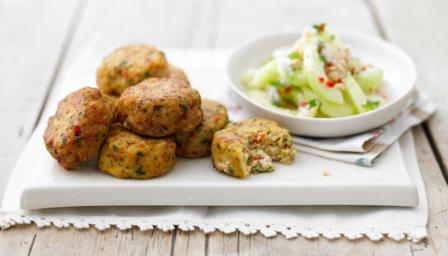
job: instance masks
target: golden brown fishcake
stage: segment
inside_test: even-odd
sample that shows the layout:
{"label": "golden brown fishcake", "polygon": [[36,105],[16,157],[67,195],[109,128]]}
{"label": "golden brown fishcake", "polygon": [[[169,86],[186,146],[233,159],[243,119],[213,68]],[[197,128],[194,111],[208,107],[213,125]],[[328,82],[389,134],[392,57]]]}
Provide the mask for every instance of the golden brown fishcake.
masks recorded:
{"label": "golden brown fishcake", "polygon": [[113,120],[114,112],[113,107],[110,102],[101,93],[98,89],[86,87],[71,93],[59,102],[57,110],[55,115],[49,118],[47,127],[44,134],[44,141],[47,149],[52,156],[67,170],[73,169],[83,162],[92,159],[97,153],[107,136],[108,132]]}
{"label": "golden brown fishcake", "polygon": [[253,172],[266,172],[273,171],[274,167],[272,164],[272,160],[280,162],[284,164],[289,164],[293,162],[296,152],[292,144],[291,136],[287,130],[278,126],[276,122],[260,118],[251,118],[235,124],[229,124],[226,128],[215,133],[212,143],[212,160],[215,168],[230,175],[242,178],[246,177]]}
{"label": "golden brown fishcake", "polygon": [[175,152],[176,146],[173,140],[166,138],[162,139],[146,138],[135,134],[127,130],[120,125],[114,125],[110,132],[106,141],[101,149],[98,160],[98,165],[101,170],[113,176],[121,178],[142,179],[147,179],[159,176],[164,174],[171,170],[175,164]]}
{"label": "golden brown fishcake", "polygon": [[109,104],[112,107],[114,119],[115,122],[115,116],[118,103],[119,97],[120,96],[110,94],[102,93],[103,97]]}
{"label": "golden brown fishcake", "polygon": [[166,75],[168,66],[164,53],[154,47],[146,45],[130,45],[117,49],[107,56],[106,56],[97,71],[97,84],[102,92],[109,94],[121,95],[124,90],[129,87],[137,84],[149,77],[161,77]]}
{"label": "golden brown fishcake", "polygon": [[179,156],[195,158],[196,157],[202,157],[210,155],[211,143],[215,132],[224,128],[228,122],[228,118],[227,111],[224,105],[220,104],[219,102],[207,99],[202,99],[202,111],[204,115],[203,122],[192,131],[185,133],[180,133],[176,134],[176,138],[177,148],[176,152]]}
{"label": "golden brown fishcake", "polygon": [[149,78],[137,85],[129,88],[122,94],[119,100],[117,110],[117,121],[122,122],[126,128],[130,129],[134,132],[144,136],[157,137],[162,137],[172,135],[178,132],[190,132],[201,123],[203,116],[201,109],[201,100],[200,95],[195,89],[191,88],[185,80],[174,79],[170,78]]}
{"label": "golden brown fishcake", "polygon": [[171,78],[175,78],[184,80],[189,81],[187,76],[183,70],[173,65],[168,65],[168,69],[166,77]]}
{"label": "golden brown fishcake", "polygon": [[115,109],[118,103],[119,97],[119,96],[111,94],[102,93],[103,96]]}

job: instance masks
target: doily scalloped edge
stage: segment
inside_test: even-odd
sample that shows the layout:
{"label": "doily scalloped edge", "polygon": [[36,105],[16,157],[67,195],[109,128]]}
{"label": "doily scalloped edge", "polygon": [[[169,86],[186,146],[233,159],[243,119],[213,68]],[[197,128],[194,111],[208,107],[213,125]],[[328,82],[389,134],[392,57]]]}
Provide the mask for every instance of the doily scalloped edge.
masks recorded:
{"label": "doily scalloped edge", "polygon": [[388,238],[397,242],[406,239],[415,243],[419,242],[427,237],[427,231],[425,226],[400,226],[378,227],[373,226],[367,227],[346,228],[328,227],[322,226],[275,224],[252,224],[241,222],[206,221],[198,219],[184,218],[157,220],[137,218],[133,219],[129,217],[106,219],[71,217],[67,218],[55,217],[43,217],[32,215],[26,215],[14,213],[8,214],[0,214],[0,229],[6,229],[18,225],[27,225],[34,224],[39,228],[54,226],[58,228],[67,228],[72,226],[78,229],[85,229],[93,227],[99,230],[104,230],[115,227],[121,230],[126,230],[137,226],[141,231],[150,230],[156,228],[164,232],[171,231],[177,228],[183,231],[191,231],[197,228],[201,230],[205,233],[210,233],[218,231],[228,234],[238,231],[245,235],[249,235],[259,233],[266,237],[271,237],[281,234],[286,238],[290,239],[300,236],[311,239],[321,237],[328,239],[336,239],[344,237],[350,240],[365,238],[373,241],[377,241]]}

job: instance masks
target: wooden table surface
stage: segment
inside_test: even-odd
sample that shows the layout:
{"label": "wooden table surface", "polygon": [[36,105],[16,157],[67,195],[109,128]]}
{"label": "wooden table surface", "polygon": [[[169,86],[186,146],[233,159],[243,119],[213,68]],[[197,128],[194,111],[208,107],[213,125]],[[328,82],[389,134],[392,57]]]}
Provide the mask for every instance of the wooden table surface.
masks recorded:
{"label": "wooden table surface", "polygon": [[0,255],[222,255],[349,255],[448,255],[448,188],[447,184],[448,146],[448,133],[444,131],[448,126],[448,105],[445,100],[448,96],[448,45],[447,13],[448,1],[440,0],[423,1],[349,0],[338,1],[266,0],[216,0],[178,0],[126,1],[104,0],[82,1],[72,0],[60,1],[56,0],[26,1],[0,0],[0,140],[0,197],[19,153],[36,126],[54,89],[61,86],[62,78],[76,56],[95,36],[105,40],[128,42],[148,42],[161,48],[167,47],[212,49],[232,47],[250,38],[288,28],[299,28],[306,24],[324,21],[334,26],[376,34],[400,46],[412,56],[418,68],[418,87],[431,95],[438,105],[438,113],[423,125],[414,129],[413,134],[416,142],[418,159],[427,190],[429,205],[428,239],[418,244],[413,244],[407,241],[397,242],[386,239],[376,243],[363,238],[353,242],[343,238],[330,241],[322,238],[310,240],[300,237],[288,241],[280,235],[273,238],[265,238],[260,235],[245,236],[237,232],[229,235],[220,233],[204,234],[200,231],[185,232],[178,230],[168,233],[156,230],[142,232],[135,228],[127,231],[112,229],[101,232],[93,228],[86,230],[47,228],[39,229],[33,225],[19,226],[0,232]]}

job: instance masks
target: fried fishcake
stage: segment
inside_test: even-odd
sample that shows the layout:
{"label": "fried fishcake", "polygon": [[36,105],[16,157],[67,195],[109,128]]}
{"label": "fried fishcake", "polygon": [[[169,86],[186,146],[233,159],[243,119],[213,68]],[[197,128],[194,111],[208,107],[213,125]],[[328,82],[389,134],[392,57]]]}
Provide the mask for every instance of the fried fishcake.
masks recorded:
{"label": "fried fishcake", "polygon": [[190,132],[202,122],[203,116],[201,108],[201,101],[200,94],[194,89],[184,80],[169,78],[149,78],[137,85],[129,88],[122,94],[119,100],[117,108],[117,121],[122,122],[124,126],[136,133],[144,136],[157,137],[162,137],[172,135],[178,132]]}
{"label": "fried fishcake", "polygon": [[176,153],[180,156],[193,158],[206,156],[210,155],[212,138],[215,132],[224,128],[228,122],[227,110],[224,105],[220,104],[219,102],[207,99],[202,99],[202,111],[204,115],[202,123],[193,130],[194,131],[183,133],[177,133],[176,138],[177,148]]}
{"label": "fried fishcake", "polygon": [[175,164],[175,153],[176,145],[172,138],[149,138],[140,136],[133,133],[119,125],[114,125],[109,135],[101,149],[98,160],[98,167],[104,172],[119,178],[142,179],[147,179],[159,176],[164,174],[171,170]]}
{"label": "fried fishcake", "polygon": [[98,89],[86,87],[71,93],[59,102],[57,110],[55,115],[49,118],[47,127],[44,134],[44,141],[47,149],[52,156],[67,170],[73,169],[83,162],[94,158],[102,144],[106,138],[114,116],[114,108],[110,101],[105,98]]}
{"label": "fried fishcake", "polygon": [[226,128],[215,133],[211,147],[213,165],[218,170],[234,176],[242,178],[246,177],[253,172],[264,172],[273,171],[274,167],[271,161],[278,161],[284,164],[289,164],[293,162],[296,152],[292,144],[291,136],[287,130],[278,126],[276,122],[260,118],[251,118],[235,124],[229,124]]}
{"label": "fried fishcake", "polygon": [[167,75],[168,64],[164,54],[156,48],[148,45],[136,44],[138,45],[131,45],[119,48],[104,58],[97,71],[97,84],[101,91],[108,94],[121,95],[126,88],[137,84],[149,77],[161,77]]}

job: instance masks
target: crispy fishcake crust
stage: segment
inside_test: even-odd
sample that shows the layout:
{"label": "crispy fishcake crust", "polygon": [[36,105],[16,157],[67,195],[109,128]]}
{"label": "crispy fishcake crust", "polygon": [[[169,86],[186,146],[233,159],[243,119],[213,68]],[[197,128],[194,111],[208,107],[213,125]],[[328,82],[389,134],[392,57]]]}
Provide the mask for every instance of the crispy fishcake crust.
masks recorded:
{"label": "crispy fishcake crust", "polygon": [[98,89],[86,87],[72,93],[59,102],[57,110],[55,115],[49,118],[47,127],[44,134],[44,141],[47,149],[52,156],[67,170],[73,169],[83,162],[92,159],[96,154],[107,136],[108,132],[113,120],[114,114],[114,108],[110,101],[103,96]]}
{"label": "crispy fishcake crust", "polygon": [[168,65],[164,53],[154,47],[146,45],[130,45],[117,49],[107,56],[106,56],[97,71],[97,84],[101,91],[108,94],[121,95],[126,88],[137,84],[149,77],[161,77],[167,75]]}
{"label": "crispy fishcake crust", "polygon": [[202,109],[204,116],[202,123],[193,130],[193,131],[185,133],[180,133],[176,134],[176,138],[177,148],[176,153],[180,156],[193,158],[206,156],[210,155],[212,138],[215,132],[224,128],[228,122],[227,110],[224,105],[220,104],[219,102],[207,99],[202,99]]}
{"label": "crispy fishcake crust", "polygon": [[117,110],[117,120],[123,123],[125,127],[130,129],[134,132],[144,136],[157,137],[162,137],[172,135],[178,132],[190,132],[201,123],[203,116],[201,108],[201,101],[200,94],[194,89],[184,80],[168,78],[149,78],[137,85],[129,88],[122,94],[119,100]]}
{"label": "crispy fishcake crust", "polygon": [[175,164],[175,152],[176,146],[173,139],[167,138],[162,139],[146,138],[135,134],[122,127],[121,125],[114,125],[106,141],[101,149],[99,156],[98,163],[100,170],[111,175],[119,178],[142,179],[147,179],[163,175],[173,168]]}
{"label": "crispy fishcake crust", "polygon": [[234,176],[243,178],[248,176],[252,172],[258,172],[273,171],[272,167],[269,163],[271,160],[278,161],[284,164],[289,164],[293,162],[296,152],[292,144],[291,136],[287,130],[278,126],[276,122],[260,118],[247,119],[235,124],[229,124],[226,128],[215,133],[212,144],[211,150],[214,167],[218,170]]}

